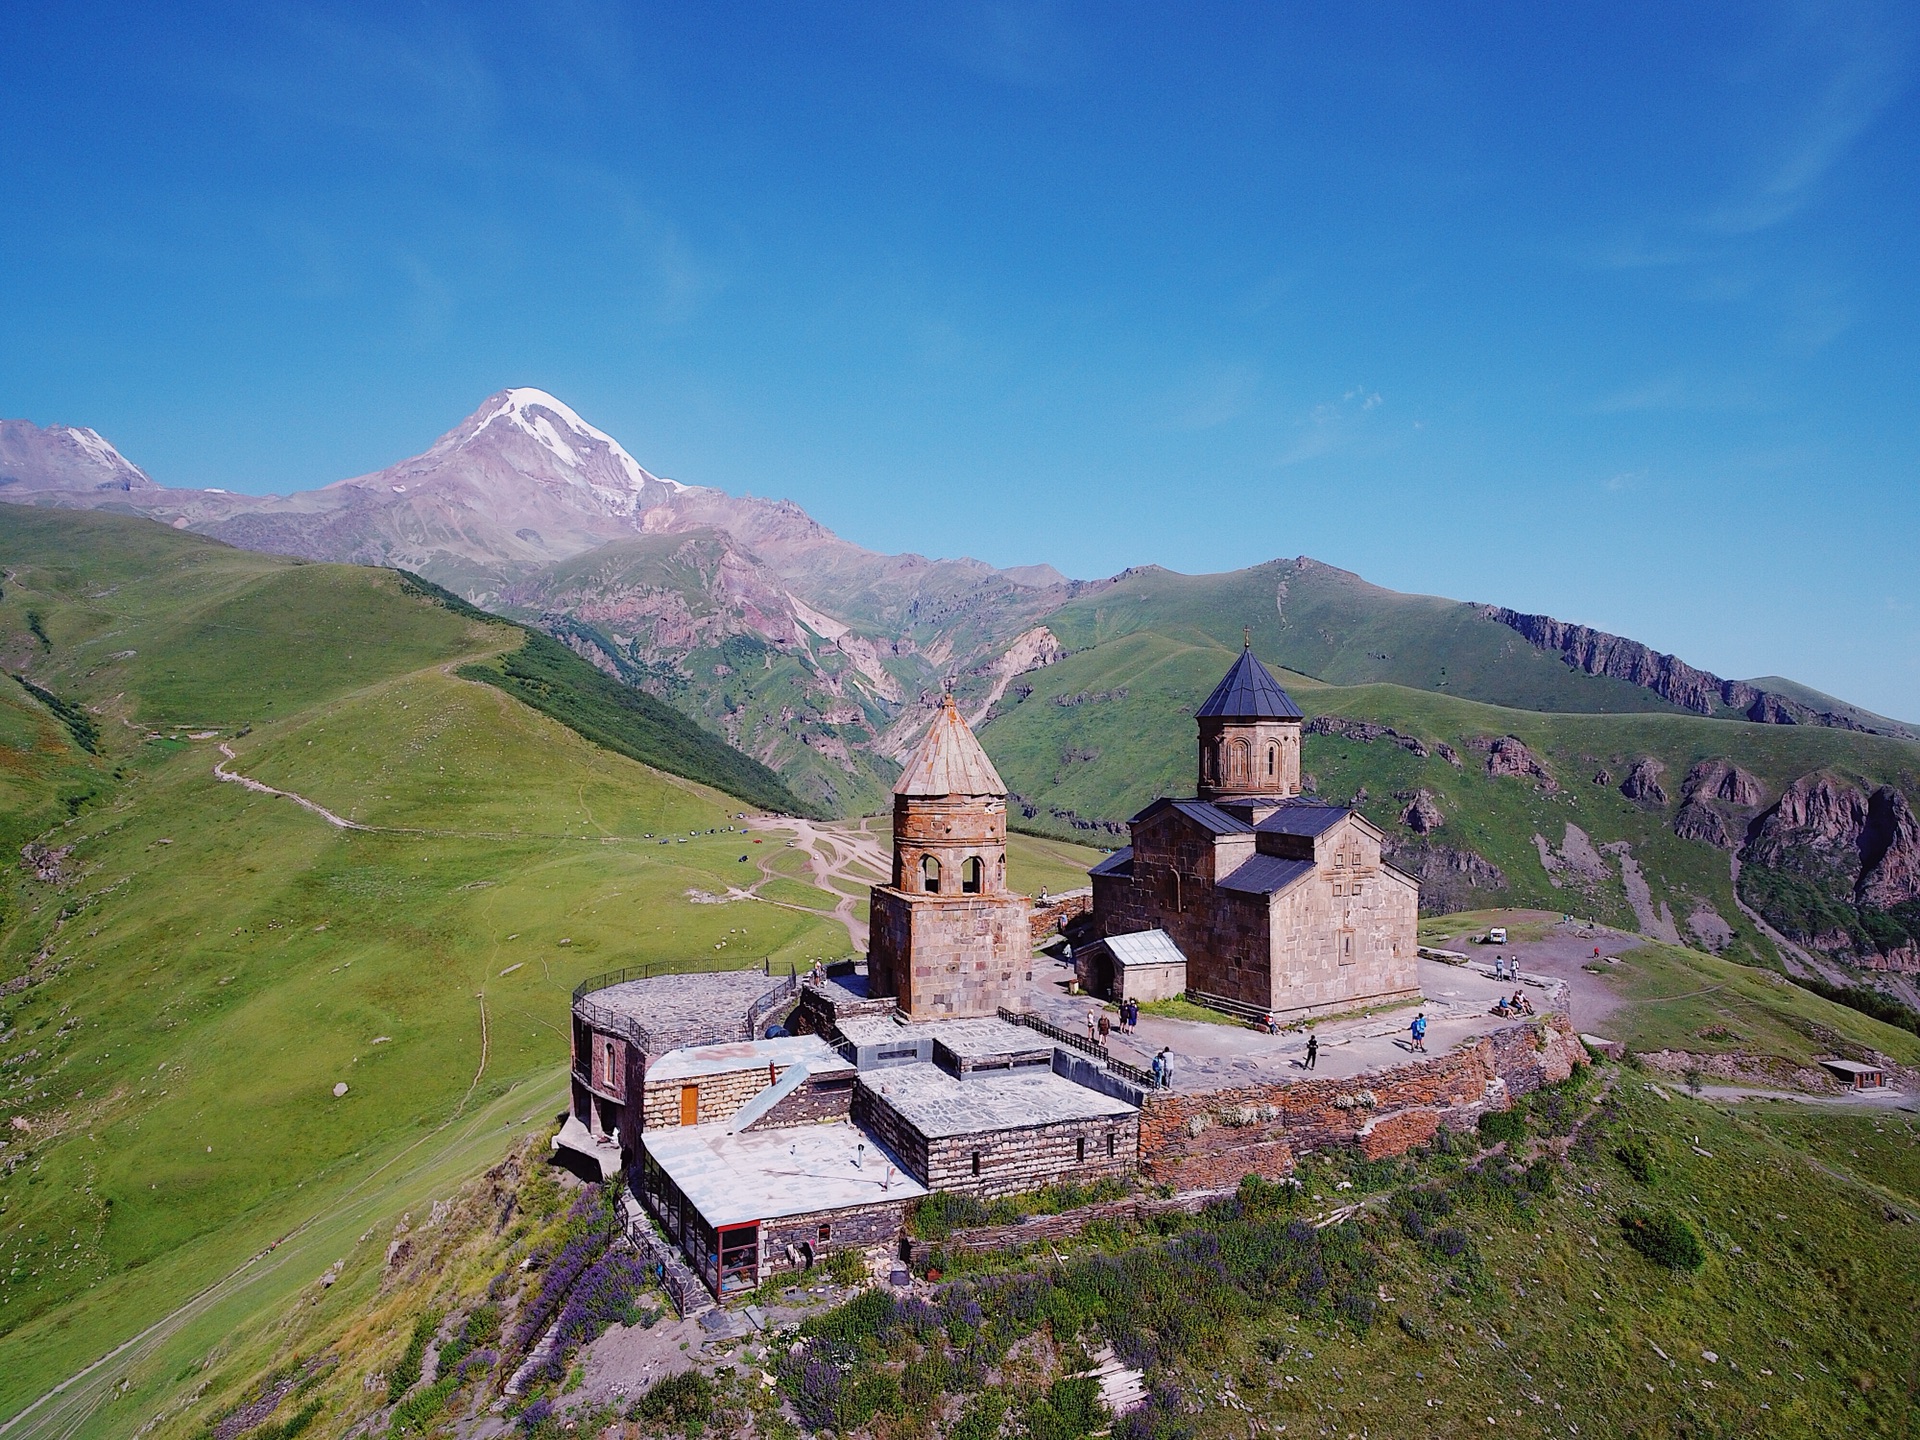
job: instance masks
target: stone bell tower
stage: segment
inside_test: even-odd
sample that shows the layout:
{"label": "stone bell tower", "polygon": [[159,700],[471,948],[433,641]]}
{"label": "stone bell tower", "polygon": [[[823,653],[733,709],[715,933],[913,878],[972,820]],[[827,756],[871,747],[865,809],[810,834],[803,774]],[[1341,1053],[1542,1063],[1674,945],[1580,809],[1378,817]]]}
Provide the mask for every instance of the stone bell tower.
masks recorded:
{"label": "stone bell tower", "polygon": [[1005,873],[1005,786],[948,695],[927,734],[894,787],[892,884],[872,887],[868,990],[874,996],[894,995],[900,1010],[915,1020],[994,1015],[999,1006],[1016,1002],[1031,977],[1030,901],[1007,891]]}
{"label": "stone bell tower", "polygon": [[1198,727],[1198,798],[1210,802],[1233,800],[1278,800],[1300,794],[1301,711],[1262,663],[1251,654],[1250,637],[1244,643],[1243,653],[1195,713]]}

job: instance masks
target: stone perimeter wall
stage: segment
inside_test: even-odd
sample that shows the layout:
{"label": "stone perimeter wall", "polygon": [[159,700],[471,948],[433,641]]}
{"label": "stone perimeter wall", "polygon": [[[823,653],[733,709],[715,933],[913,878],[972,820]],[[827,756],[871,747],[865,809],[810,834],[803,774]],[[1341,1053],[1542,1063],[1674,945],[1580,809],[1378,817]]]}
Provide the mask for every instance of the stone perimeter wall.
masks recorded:
{"label": "stone perimeter wall", "polygon": [[1352,1147],[1371,1159],[1397,1156],[1430,1139],[1441,1128],[1466,1129],[1485,1111],[1507,1109],[1512,1100],[1564,1079],[1588,1059],[1566,1014],[1553,1011],[1538,1021],[1497,1031],[1447,1055],[1381,1072],[1340,1079],[1302,1080],[1197,1093],[1157,1092],[1148,1097],[1140,1119],[1141,1170],[1148,1179],[1184,1190],[1232,1188],[1248,1172],[1275,1180],[1291,1172],[1298,1156],[1328,1147]]}

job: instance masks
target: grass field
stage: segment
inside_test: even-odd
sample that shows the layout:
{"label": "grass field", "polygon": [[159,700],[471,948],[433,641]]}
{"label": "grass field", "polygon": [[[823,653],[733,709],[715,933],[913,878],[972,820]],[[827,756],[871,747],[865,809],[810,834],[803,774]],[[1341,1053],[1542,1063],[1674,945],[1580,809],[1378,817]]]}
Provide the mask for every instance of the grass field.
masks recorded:
{"label": "grass field", "polygon": [[[56,565],[59,515],[42,531],[0,533],[10,573],[0,611],[9,661],[101,713],[102,756],[84,756],[22,691],[0,708],[8,750],[5,825],[24,835],[63,815],[48,843],[70,850],[55,881],[10,874],[0,976],[37,980],[0,998],[0,1105],[31,1128],[7,1130],[0,1170],[0,1417],[157,1321],[284,1235],[317,1233],[329,1243],[400,1194],[389,1183],[446,1184],[497,1156],[505,1129],[561,1104],[569,988],[582,976],[624,963],[695,968],[795,963],[844,950],[844,932],[824,918],[773,905],[694,905],[688,891],[722,892],[740,876],[739,800],[611,753],[495,689],[454,676],[521,633],[407,596],[391,574],[271,560],[103,517],[88,517]],[[128,1394],[151,1401],[179,1383],[166,1358],[280,1293],[251,1278],[144,1360]],[[301,795],[370,830],[341,829],[289,801],[215,778],[224,742],[239,773]],[[123,1434],[103,1409],[78,1433]]]}

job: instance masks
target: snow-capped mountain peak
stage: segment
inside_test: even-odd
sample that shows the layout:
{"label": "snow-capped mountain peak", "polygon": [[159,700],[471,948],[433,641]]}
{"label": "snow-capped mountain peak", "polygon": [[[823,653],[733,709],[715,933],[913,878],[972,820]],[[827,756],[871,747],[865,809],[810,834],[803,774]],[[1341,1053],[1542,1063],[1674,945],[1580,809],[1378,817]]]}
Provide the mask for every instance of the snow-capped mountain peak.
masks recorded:
{"label": "snow-capped mountain peak", "polygon": [[[536,442],[567,469],[581,474],[592,488],[606,494],[605,473],[610,468],[625,480],[629,493],[626,504],[615,508],[629,509],[647,484],[659,485],[676,492],[690,488],[678,482],[651,474],[610,435],[585,421],[576,411],[549,393],[533,387],[516,387],[502,392],[469,423],[442,440],[435,450],[450,449],[470,442],[492,426],[501,425],[517,431]],[[596,454],[611,462],[611,466],[592,466],[591,461]]]}

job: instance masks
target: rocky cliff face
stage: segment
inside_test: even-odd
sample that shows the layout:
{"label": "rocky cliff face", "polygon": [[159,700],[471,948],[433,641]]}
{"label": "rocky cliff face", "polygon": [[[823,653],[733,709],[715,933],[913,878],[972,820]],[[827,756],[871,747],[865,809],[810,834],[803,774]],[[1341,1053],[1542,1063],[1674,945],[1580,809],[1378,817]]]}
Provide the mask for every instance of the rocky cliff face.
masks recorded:
{"label": "rocky cliff face", "polygon": [[[1738,680],[1727,680],[1636,641],[1543,615],[1522,613],[1503,607],[1487,606],[1483,615],[1518,632],[1538,648],[1559,653],[1569,665],[1591,675],[1607,676],[1647,689],[1676,705],[1702,715],[1712,716],[1726,709],[1738,711],[1748,720],[1770,724],[1808,724],[1880,733],[1844,714],[1818,710]],[[1901,729],[1903,738],[1916,738]]]}
{"label": "rocky cliff face", "polygon": [[1473,851],[1444,845],[1425,838],[1410,843],[1389,836],[1382,853],[1393,865],[1420,880],[1420,911],[1427,914],[1443,914],[1470,908],[1475,899],[1509,889],[1509,879],[1499,867]]}
{"label": "rocky cliff face", "polygon": [[1869,797],[1866,818],[1859,837],[1861,870],[1855,893],[1861,904],[1889,910],[1920,898],[1920,825],[1904,795],[1890,787],[1880,787]]}
{"label": "rocky cliff face", "polygon": [[1718,801],[1741,807],[1759,806],[1764,801],[1764,791],[1758,779],[1723,757],[1700,760],[1690,769],[1683,783],[1683,796],[1687,799]]}
{"label": "rocky cliff face", "polygon": [[1920,967],[1920,826],[1905,795],[1890,785],[1868,792],[1823,770],[1801,777],[1749,827],[1740,880],[1743,896],[1788,936],[1874,969]]}

